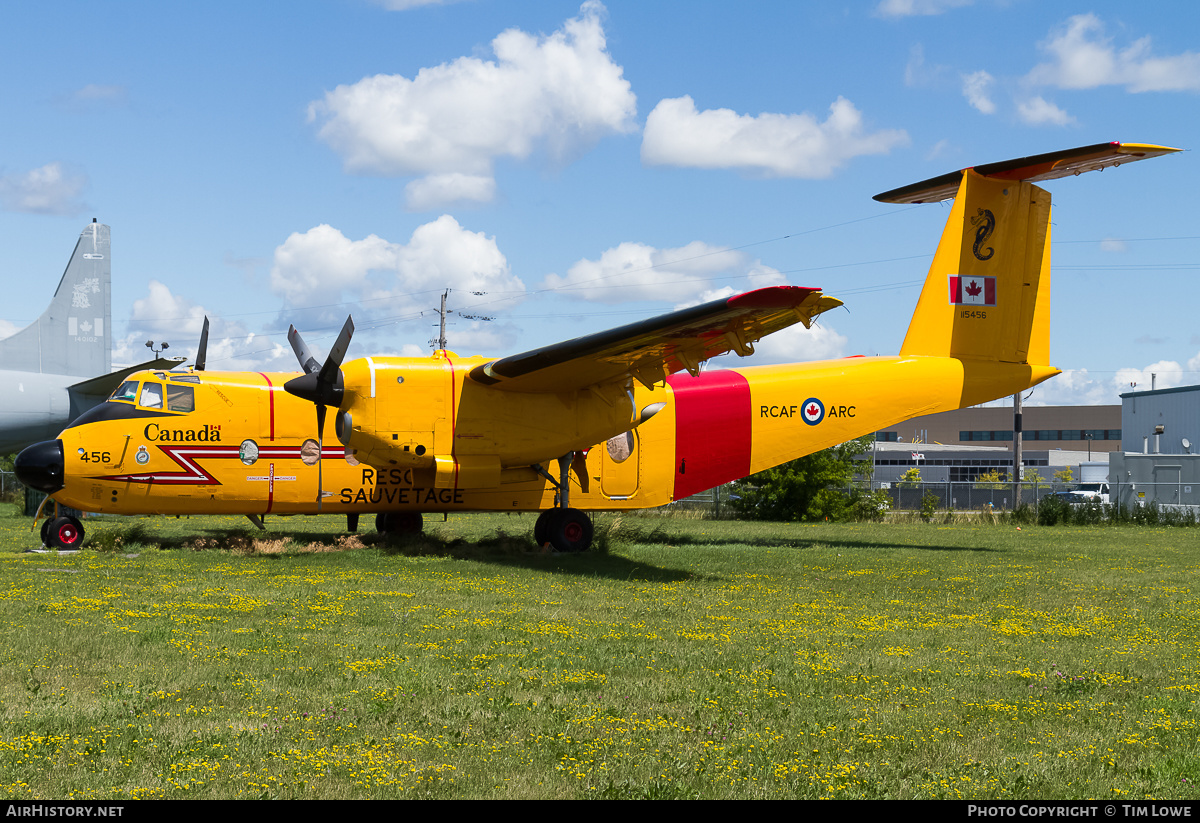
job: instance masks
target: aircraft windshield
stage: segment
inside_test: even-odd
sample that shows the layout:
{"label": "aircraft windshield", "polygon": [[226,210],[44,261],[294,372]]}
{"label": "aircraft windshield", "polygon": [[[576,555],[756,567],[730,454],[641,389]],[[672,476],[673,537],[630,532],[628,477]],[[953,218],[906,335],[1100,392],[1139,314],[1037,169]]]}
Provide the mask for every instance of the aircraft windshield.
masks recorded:
{"label": "aircraft windshield", "polygon": [[138,380],[129,380],[121,384],[114,392],[110,399],[116,400],[135,401],[137,394]]}

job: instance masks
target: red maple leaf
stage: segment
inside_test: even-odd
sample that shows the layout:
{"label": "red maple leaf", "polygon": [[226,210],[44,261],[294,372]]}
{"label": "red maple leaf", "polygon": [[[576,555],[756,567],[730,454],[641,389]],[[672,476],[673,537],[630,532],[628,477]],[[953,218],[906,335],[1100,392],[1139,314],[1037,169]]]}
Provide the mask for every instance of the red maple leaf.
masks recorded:
{"label": "red maple leaf", "polygon": [[973,280],[969,284],[965,289],[966,293],[972,297],[976,297],[980,294],[981,290],[980,286]]}
{"label": "red maple leaf", "polygon": [[818,414],[819,408],[815,404],[809,406],[807,410],[806,410],[809,416],[814,417]]}

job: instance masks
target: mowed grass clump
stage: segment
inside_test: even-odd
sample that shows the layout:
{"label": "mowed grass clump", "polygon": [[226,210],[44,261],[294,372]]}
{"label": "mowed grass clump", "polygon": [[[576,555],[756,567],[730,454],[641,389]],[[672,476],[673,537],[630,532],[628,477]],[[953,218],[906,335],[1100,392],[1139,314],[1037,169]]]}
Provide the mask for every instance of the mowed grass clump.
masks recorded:
{"label": "mowed grass clump", "polygon": [[[16,554],[34,541],[23,518],[0,518],[0,791],[10,798],[370,798],[374,797],[753,798],[763,797],[1030,798],[1195,797],[1200,764],[1197,568],[1187,530],[956,525],[793,525],[602,516],[596,524],[608,554],[546,556],[531,544],[532,517],[472,515],[429,520],[426,536],[404,547],[371,535],[347,536],[336,517],[272,520],[262,534],[232,518],[149,519],[111,525],[138,531],[112,551],[58,555]],[[89,535],[108,528],[90,520]]]}

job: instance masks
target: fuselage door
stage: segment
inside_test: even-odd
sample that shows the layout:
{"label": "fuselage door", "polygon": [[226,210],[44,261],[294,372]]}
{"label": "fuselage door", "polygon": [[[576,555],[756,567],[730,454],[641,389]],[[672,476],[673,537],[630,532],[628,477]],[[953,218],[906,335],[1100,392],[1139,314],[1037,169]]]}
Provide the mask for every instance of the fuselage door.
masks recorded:
{"label": "fuselage door", "polygon": [[632,496],[638,491],[640,455],[638,435],[637,430],[630,430],[609,439],[601,447],[601,491],[608,498],[627,498]]}

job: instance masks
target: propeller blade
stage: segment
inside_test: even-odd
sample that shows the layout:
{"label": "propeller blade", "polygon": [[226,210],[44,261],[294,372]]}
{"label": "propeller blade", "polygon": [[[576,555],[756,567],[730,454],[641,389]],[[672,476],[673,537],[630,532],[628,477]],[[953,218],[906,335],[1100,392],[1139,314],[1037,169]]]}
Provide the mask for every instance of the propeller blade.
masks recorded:
{"label": "propeller blade", "polygon": [[194,367],[194,371],[204,371],[206,366],[206,357],[208,340],[210,323],[209,318],[205,315]]}
{"label": "propeller blade", "polygon": [[348,348],[354,329],[352,317],[348,317],[326,361],[317,369],[315,359],[293,327],[288,334],[298,358],[308,358],[302,361],[307,374],[288,380],[284,387],[289,393],[320,405],[339,407],[343,396],[343,380],[340,367]]}
{"label": "propeller blade", "polygon": [[307,374],[311,374],[320,370],[321,366],[303,340],[299,332],[294,325],[289,325],[288,339],[303,371]]}
{"label": "propeller blade", "polygon": [[344,358],[354,331],[352,316],[348,316],[347,320],[320,371],[320,380],[323,384],[332,382],[334,370],[340,370],[340,366]]}
{"label": "propeller blade", "polygon": [[314,403],[316,407],[318,438],[318,489],[317,494],[318,512],[320,512],[323,498],[326,494],[323,489],[323,432],[328,407],[339,408],[344,395],[343,378],[340,368],[348,349],[354,330],[353,318],[349,316],[324,363],[320,365],[294,326],[289,326],[288,339],[305,374],[287,381],[283,387],[288,393]]}
{"label": "propeller blade", "polygon": [[320,403],[316,404],[317,411],[318,447],[318,457],[317,461],[318,469],[318,484],[317,497],[318,513],[321,512],[323,495],[323,469],[322,465],[323,449],[323,431],[326,414],[326,406]]}

